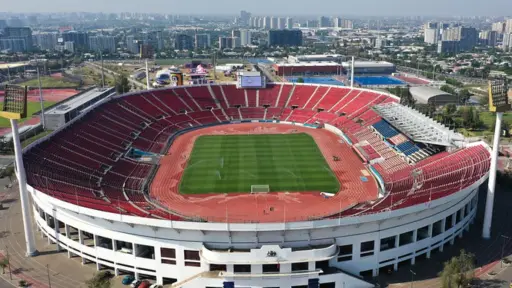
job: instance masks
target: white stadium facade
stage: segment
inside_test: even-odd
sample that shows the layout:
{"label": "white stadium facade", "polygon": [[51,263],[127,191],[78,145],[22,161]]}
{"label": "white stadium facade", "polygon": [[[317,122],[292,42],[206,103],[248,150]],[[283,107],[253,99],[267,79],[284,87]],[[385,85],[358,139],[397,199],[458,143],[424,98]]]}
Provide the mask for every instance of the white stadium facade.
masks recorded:
{"label": "white stadium facade", "polygon": [[[466,139],[420,114],[397,104],[394,96],[366,89],[303,84],[273,83],[264,89],[238,89],[233,85],[205,85],[136,92],[104,99],[51,135],[34,143],[25,149],[28,190],[31,195],[35,222],[40,233],[69,253],[69,257],[81,257],[83,262],[95,262],[98,269],[106,267],[114,270],[116,274],[131,273],[137,278],[151,278],[161,284],[173,283],[173,287],[279,287],[283,288],[314,287],[374,287],[360,275],[378,275],[380,269],[397,269],[401,262],[414,263],[418,257],[428,258],[434,250],[441,251],[457,237],[462,237],[475,219],[479,187],[488,177],[490,155],[488,146],[482,142],[469,143]],[[194,129],[204,125],[226,125],[230,122],[265,123],[302,126],[312,129],[325,129],[337,135],[340,147],[360,151],[361,161],[378,190],[372,200],[340,206],[337,213],[300,221],[284,216],[282,221],[267,222],[254,219],[239,221],[227,217],[217,221],[206,221],[199,215],[188,215],[162,200],[156,203],[149,173],[140,177],[140,184],[133,184],[134,176],[115,169],[123,155],[100,156],[108,145],[96,150],[85,140],[68,141],[78,130],[84,135],[100,135],[85,126],[96,122],[100,114],[114,120],[116,111],[124,109],[141,118],[147,119],[155,108],[164,109],[169,120],[176,119],[181,114],[191,118],[185,129]],[[120,150],[142,143],[138,137],[167,116],[162,116],[142,124]],[[107,182],[113,170],[124,176],[117,194]],[[156,141],[138,150],[166,152],[168,137],[162,137],[162,145],[154,149]],[[103,157],[101,173],[92,172],[88,162]],[[91,155],[73,156],[72,147]],[[78,178],[87,173],[91,179],[78,182]],[[204,95],[212,96],[208,105]],[[48,167],[56,167],[54,176]]]}

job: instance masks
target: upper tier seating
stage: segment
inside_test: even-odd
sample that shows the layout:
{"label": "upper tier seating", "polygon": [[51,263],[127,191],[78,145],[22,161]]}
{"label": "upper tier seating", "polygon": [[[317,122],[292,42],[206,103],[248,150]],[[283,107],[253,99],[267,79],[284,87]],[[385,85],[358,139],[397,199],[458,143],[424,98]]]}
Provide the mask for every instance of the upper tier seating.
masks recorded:
{"label": "upper tier seating", "polygon": [[163,153],[169,139],[182,129],[232,120],[274,119],[299,123],[326,123],[340,128],[365,158],[384,181],[387,195],[375,202],[363,203],[343,212],[343,215],[384,211],[422,203],[443,197],[468,186],[485,175],[489,168],[489,154],[484,146],[478,145],[450,152],[442,152],[437,148],[412,141],[399,132],[372,110],[373,105],[397,100],[381,93],[344,87],[280,84],[269,84],[267,89],[251,90],[238,89],[233,85],[194,86],[144,91],[116,98],[95,108],[84,116],[24,153],[24,158],[28,183],[42,192],[64,201],[107,212],[138,216],[171,219],[182,219],[168,211],[163,211],[148,201],[144,191],[156,166],[125,157],[132,148],[157,154]]}

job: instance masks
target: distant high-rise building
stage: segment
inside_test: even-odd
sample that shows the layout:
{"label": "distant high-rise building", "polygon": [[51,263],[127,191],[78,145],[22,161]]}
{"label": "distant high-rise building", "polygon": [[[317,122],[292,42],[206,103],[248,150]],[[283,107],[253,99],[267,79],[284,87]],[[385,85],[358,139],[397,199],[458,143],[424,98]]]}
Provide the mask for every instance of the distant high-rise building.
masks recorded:
{"label": "distant high-rise building", "polygon": [[0,19],[0,29],[5,29],[3,28],[7,27],[7,21],[5,20]]}
{"label": "distant high-rise building", "polygon": [[[115,37],[111,36],[99,35],[95,36],[90,36],[89,39],[89,49],[92,51],[107,51],[111,53],[116,51]],[[73,42],[71,41],[64,41],[67,42]]]}
{"label": "distant high-rise building", "polygon": [[230,48],[240,48],[241,46],[241,38],[239,37],[232,37],[232,47]]}
{"label": "distant high-rise building", "polygon": [[260,28],[264,28],[264,19],[265,18],[262,17],[258,18],[258,20],[257,27]]}
{"label": "distant high-rise building", "polygon": [[468,51],[473,49],[477,42],[478,34],[475,28],[459,26],[460,27],[451,27],[443,31],[442,38],[443,41],[456,41],[460,42],[458,47],[459,51]]}
{"label": "distant high-rise building", "polygon": [[293,19],[291,17],[287,17],[286,20],[286,27],[284,28],[289,29],[293,29]]}
{"label": "distant high-rise building", "polygon": [[22,52],[29,51],[33,49],[33,43],[32,30],[28,27],[5,27],[3,30],[3,35],[0,37],[3,41],[3,48],[0,48],[4,50],[9,50],[13,52]]}
{"label": "distant high-rise building", "polygon": [[278,18],[276,17],[271,17],[270,24],[270,29],[278,29]]}
{"label": "distant high-rise building", "polygon": [[211,39],[210,34],[196,34],[195,37],[195,47],[201,49],[205,49],[210,47],[211,45]]}
{"label": "distant high-rise building", "polygon": [[279,17],[278,20],[277,29],[286,29],[286,18]]}
{"label": "distant high-rise building", "polygon": [[74,50],[74,42],[68,41],[66,42],[64,42],[64,50],[69,51],[67,52],[72,52],[73,54]]}
{"label": "distant high-rise building", "polygon": [[174,48],[177,50],[193,50],[194,48],[194,40],[192,37],[192,36],[185,34],[180,34],[176,35]]}
{"label": "distant high-rise building", "polygon": [[164,49],[164,40],[163,33],[160,29],[156,31],[148,31],[141,34],[141,39],[145,45],[146,44],[150,45],[155,49],[156,49],[160,51]]}
{"label": "distant high-rise building", "polygon": [[[139,47],[140,52],[139,55],[141,59],[146,59],[153,58],[155,51],[154,53],[154,49],[152,45],[143,43],[143,44],[140,44],[140,49]],[[140,42],[142,43],[142,41]]]}
{"label": "distant high-rise building", "polygon": [[68,42],[69,41],[74,42],[74,48],[77,49],[82,49],[84,50],[89,49],[89,41],[88,43],[89,38],[87,33],[85,32],[71,31],[66,31],[61,34],[62,37],[64,42]]}
{"label": "distant high-rise building", "polygon": [[58,33],[54,32],[52,33],[40,33],[33,35],[34,42],[35,46],[39,47],[42,50],[54,50],[56,45],[57,45],[58,39]]}
{"label": "distant high-rise building", "polygon": [[223,50],[227,48],[231,48],[232,46],[232,37],[219,37],[219,50]]}
{"label": "distant high-rise building", "polygon": [[268,41],[267,41],[269,46],[302,46],[303,39],[302,30],[292,29],[290,30],[270,30],[268,36]]}
{"label": "distant high-rise building", "polygon": [[232,30],[232,35],[230,36],[235,37],[241,37],[241,31],[239,30]]}
{"label": "distant high-rise building", "polygon": [[492,24],[492,28],[491,29],[492,31],[496,31],[499,34],[503,34],[505,31],[506,22],[502,21],[503,22],[496,22]]}
{"label": "distant high-rise building", "polygon": [[503,36],[503,41],[502,46],[501,48],[505,51],[512,51],[512,33],[505,33]]}
{"label": "distant high-rise building", "polygon": [[251,13],[250,13],[246,11],[242,10],[240,13],[240,20],[241,24],[245,25],[249,25],[249,20],[251,17]]}
{"label": "distant high-rise building", "polygon": [[424,25],[424,29],[439,29],[439,23],[435,22],[428,22]]}
{"label": "distant high-rise building", "polygon": [[354,21],[345,19],[343,20],[342,21],[342,26],[341,28],[349,29],[353,29],[353,22]]}
{"label": "distant high-rise building", "polygon": [[497,42],[497,38],[498,32],[496,31],[483,31],[479,33],[479,42],[483,45],[492,46],[490,47],[495,47]]}
{"label": "distant high-rise building", "polygon": [[309,28],[318,28],[319,26],[319,22],[316,20],[307,20],[306,25]]}
{"label": "distant high-rise building", "polygon": [[270,29],[271,27],[271,21],[270,17],[266,16],[264,17],[263,18],[263,26],[262,28],[266,29]]}
{"label": "distant high-rise building", "polygon": [[333,19],[333,27],[336,28],[342,28],[342,19],[340,17],[336,17],[334,18]]}
{"label": "distant high-rise building", "polygon": [[250,45],[252,41],[251,36],[251,31],[249,30],[243,29],[245,30],[240,30],[241,47],[242,46],[246,46]]}
{"label": "distant high-rise building", "polygon": [[505,22],[504,32],[505,34],[509,34],[512,33],[512,19],[507,19]]}
{"label": "distant high-rise building", "polygon": [[443,40],[438,42],[437,53],[454,54],[458,53],[461,51],[460,48],[460,41]]}
{"label": "distant high-rise building", "polygon": [[132,35],[128,35],[130,36],[126,36],[126,49],[130,52],[135,54],[139,54],[140,52],[140,44],[138,40]]}
{"label": "distant high-rise building", "polygon": [[329,27],[331,26],[331,22],[329,18],[324,16],[320,16],[318,21],[319,27]]}
{"label": "distant high-rise building", "polygon": [[424,42],[428,44],[437,44],[439,39],[439,29],[435,27],[433,28],[431,28],[427,23],[424,28]]}

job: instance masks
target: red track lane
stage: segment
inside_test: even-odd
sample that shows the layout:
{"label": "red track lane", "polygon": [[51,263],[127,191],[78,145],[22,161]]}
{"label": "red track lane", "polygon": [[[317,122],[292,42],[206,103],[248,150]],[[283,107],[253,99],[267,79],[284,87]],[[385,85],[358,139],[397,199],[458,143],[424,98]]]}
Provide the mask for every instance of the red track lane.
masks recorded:
{"label": "red track lane", "polygon": [[[305,221],[332,215],[356,203],[376,199],[378,191],[376,183],[372,176],[367,177],[369,181],[363,183],[360,178],[366,170],[362,162],[353,152],[349,145],[339,142],[340,137],[324,129],[314,129],[297,126],[265,123],[245,123],[218,126],[200,129],[179,136],[173,143],[168,154],[161,159],[159,169],[151,185],[150,192],[151,197],[178,214],[190,217],[196,217],[215,222],[280,222]],[[341,189],[336,196],[326,199],[317,191],[294,193],[276,192],[265,194],[236,193],[222,194],[181,195],[178,190],[180,181],[195,140],[199,135],[238,134],[271,134],[294,133],[294,131],[307,133],[313,137],[329,165],[341,184]],[[342,161],[333,161],[331,156],[338,156]]]}

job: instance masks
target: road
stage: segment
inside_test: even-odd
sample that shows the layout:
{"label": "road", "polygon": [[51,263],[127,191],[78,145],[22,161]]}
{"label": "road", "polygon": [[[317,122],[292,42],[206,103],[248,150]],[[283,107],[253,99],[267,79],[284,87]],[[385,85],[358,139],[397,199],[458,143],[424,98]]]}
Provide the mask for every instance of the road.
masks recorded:
{"label": "road", "polygon": [[[145,90],[147,89],[146,85],[129,77],[128,76],[128,80],[131,84],[140,89]],[[101,66],[95,63],[91,62],[85,62],[85,65],[91,68],[100,74],[101,74]],[[105,72],[106,76],[112,76],[110,77],[120,76],[120,74],[114,71],[110,70],[106,68],[102,68]]]}

